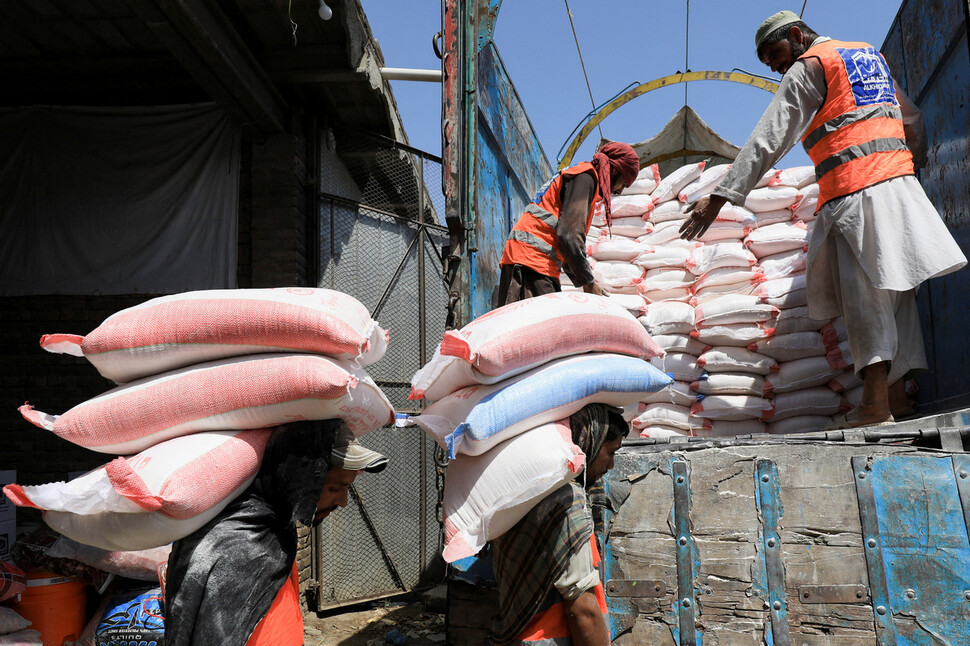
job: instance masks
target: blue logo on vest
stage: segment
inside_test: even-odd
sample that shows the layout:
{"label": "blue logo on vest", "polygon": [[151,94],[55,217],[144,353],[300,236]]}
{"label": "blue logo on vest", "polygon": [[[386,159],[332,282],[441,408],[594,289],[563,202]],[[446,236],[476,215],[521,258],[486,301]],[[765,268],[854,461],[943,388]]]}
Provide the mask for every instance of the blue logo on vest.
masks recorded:
{"label": "blue logo on vest", "polygon": [[872,47],[858,49],[836,48],[844,63],[847,75],[852,88],[856,106],[864,106],[882,103],[897,105],[894,86],[888,67],[880,54]]}
{"label": "blue logo on vest", "polygon": [[551,178],[543,185],[539,188],[534,197],[531,203],[539,204],[545,194],[549,189],[554,181],[561,175],[562,171],[560,170]]}

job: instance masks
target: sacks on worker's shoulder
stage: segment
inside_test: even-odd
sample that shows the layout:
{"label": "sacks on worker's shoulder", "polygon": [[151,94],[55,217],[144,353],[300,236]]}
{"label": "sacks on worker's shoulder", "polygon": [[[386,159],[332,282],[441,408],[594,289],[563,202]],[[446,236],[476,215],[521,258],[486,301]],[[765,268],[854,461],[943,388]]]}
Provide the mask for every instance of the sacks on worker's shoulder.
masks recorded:
{"label": "sacks on worker's shoulder", "polygon": [[584,468],[585,456],[572,441],[568,418],[538,426],[501,442],[479,455],[458,455],[449,463],[444,486],[443,508],[444,542],[443,557],[448,563],[476,554],[487,542],[500,536],[510,529],[545,496],[576,477]]}
{"label": "sacks on worker's shoulder", "polygon": [[82,544],[109,550],[125,551],[155,548],[186,536],[206,523],[249,485],[255,477],[272,429],[199,433],[162,442],[132,457],[120,457],[71,481],[32,486],[8,485],[2,491],[18,506],[33,507],[44,511],[44,519],[52,529]]}
{"label": "sacks on worker's shoulder", "polygon": [[667,386],[673,380],[642,359],[625,355],[590,352],[552,361],[530,371],[492,385],[476,385],[463,388],[429,405],[414,421],[454,458],[458,454],[479,455],[504,440],[542,424],[567,417],[591,402],[622,406],[637,403],[643,396]]}
{"label": "sacks on worker's shoulder", "polygon": [[63,334],[44,335],[40,345],[51,352],[86,357],[103,376],[118,383],[124,383],[186,366],[229,357],[259,353],[304,352],[329,356],[343,360],[356,360],[363,366],[379,361],[386,351],[388,336],[359,301],[348,294],[328,289],[296,288],[204,290],[160,297],[115,313],[85,337]]}
{"label": "sacks on worker's shoulder", "polygon": [[168,439],[201,431],[264,428],[298,420],[343,419],[356,436],[362,435],[391,422],[394,417],[393,408],[383,393],[363,369],[353,363],[311,354],[259,354],[204,363],[125,384],[80,404],[59,416],[44,414],[26,404],[19,409],[25,418],[69,441],[98,452],[125,455],[137,452]]}
{"label": "sacks on worker's shoulder", "polygon": [[608,352],[646,359],[664,354],[644,328],[628,310],[612,298],[583,293],[553,293],[512,303],[481,316],[460,329],[446,331],[433,359],[412,377],[410,398],[439,400],[462,388],[476,384],[492,384],[527,371],[555,359],[587,352]]}

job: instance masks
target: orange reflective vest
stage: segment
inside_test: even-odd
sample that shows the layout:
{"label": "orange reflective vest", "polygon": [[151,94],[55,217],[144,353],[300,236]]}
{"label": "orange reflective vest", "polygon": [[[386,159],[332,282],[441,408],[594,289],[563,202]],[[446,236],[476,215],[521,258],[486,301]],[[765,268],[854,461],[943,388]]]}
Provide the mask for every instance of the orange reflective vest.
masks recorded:
{"label": "orange reflective vest", "polygon": [[915,173],[912,155],[906,144],[900,108],[895,95],[895,87],[886,61],[876,49],[867,43],[830,40],[810,47],[799,59],[816,57],[823,66],[826,83],[826,99],[801,140],[816,169],[819,186],[818,209],[826,202],[855,192],[889,179]]}
{"label": "orange reflective vest", "polygon": [[[563,260],[557,241],[557,230],[561,209],[561,193],[563,178],[587,172],[593,172],[595,178],[595,168],[590,162],[582,162],[559,172],[540,189],[531,203],[527,205],[523,213],[511,231],[505,245],[500,265],[508,265],[519,264],[530,268],[541,274],[555,278],[560,276]],[[598,187],[587,213],[585,229],[588,232],[592,219],[594,208],[599,192]]]}
{"label": "orange reflective vest", "polygon": [[[558,602],[537,614],[529,624],[516,639],[531,646],[570,646],[572,642],[564,603],[560,597]],[[599,609],[603,614],[607,629],[609,629],[608,610],[603,586],[601,581],[593,590]],[[594,535],[590,537],[594,568],[598,567],[601,560]]]}

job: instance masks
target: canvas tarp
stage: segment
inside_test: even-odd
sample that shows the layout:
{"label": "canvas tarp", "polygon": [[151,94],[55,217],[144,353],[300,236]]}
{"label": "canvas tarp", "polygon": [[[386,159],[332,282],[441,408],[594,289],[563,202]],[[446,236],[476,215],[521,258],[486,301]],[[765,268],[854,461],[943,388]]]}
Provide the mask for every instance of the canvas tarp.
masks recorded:
{"label": "canvas tarp", "polygon": [[235,287],[240,143],[240,132],[215,105],[124,108],[101,107],[35,107],[0,110],[0,264],[0,296],[43,294],[96,294],[171,293],[199,289]]}
{"label": "canvas tarp", "polygon": [[651,138],[631,145],[637,153],[643,166],[659,162],[661,176],[665,176],[685,164],[709,160],[708,166],[732,162],[741,149],[721,137],[707,125],[693,109],[685,105],[671,119],[662,130]]}

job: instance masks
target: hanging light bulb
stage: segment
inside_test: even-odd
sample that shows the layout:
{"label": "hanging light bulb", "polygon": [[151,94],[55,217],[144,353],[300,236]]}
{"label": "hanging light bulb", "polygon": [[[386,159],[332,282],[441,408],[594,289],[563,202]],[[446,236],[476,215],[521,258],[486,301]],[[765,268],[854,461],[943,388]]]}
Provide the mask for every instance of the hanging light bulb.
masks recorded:
{"label": "hanging light bulb", "polygon": [[327,5],[325,0],[320,0],[318,14],[321,19],[325,21],[328,20],[332,17],[333,13],[332,9]]}

